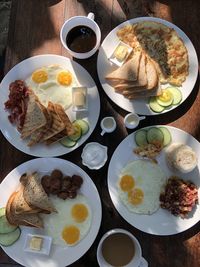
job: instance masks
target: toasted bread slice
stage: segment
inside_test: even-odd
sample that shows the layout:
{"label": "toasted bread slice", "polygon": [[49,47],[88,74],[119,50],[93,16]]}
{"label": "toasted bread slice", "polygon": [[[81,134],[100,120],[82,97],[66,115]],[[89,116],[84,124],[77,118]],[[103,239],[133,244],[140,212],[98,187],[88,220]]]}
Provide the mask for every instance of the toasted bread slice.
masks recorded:
{"label": "toasted bread slice", "polygon": [[27,214],[29,213],[23,214],[16,214],[15,212],[14,200],[17,194],[17,192],[14,192],[10,197],[7,203],[6,208],[6,217],[9,223],[13,225],[19,225],[35,227],[39,228],[43,228],[43,222],[41,218],[36,213],[32,214]]}
{"label": "toasted bread slice", "polygon": [[42,127],[34,131],[31,135],[30,139],[28,143],[28,146],[32,146],[40,142],[41,138],[42,139],[46,132],[47,132],[51,129],[53,120],[52,119],[51,113],[47,110],[47,112],[45,114],[47,121],[46,125],[45,125]]}
{"label": "toasted bread slice", "polygon": [[132,99],[147,98],[153,96],[157,96],[161,94],[161,90],[160,85],[157,85],[156,87],[148,91],[136,92],[134,92],[126,94],[126,93],[125,91],[123,95],[127,98],[131,100]]}
{"label": "toasted bread slice", "polygon": [[40,180],[37,173],[35,171],[35,173],[25,176],[21,177],[20,180],[20,181],[24,187],[23,193],[23,197],[30,207],[36,207],[45,211],[53,212],[56,211],[55,207],[54,207],[46,193],[43,188],[40,182]]}
{"label": "toasted bread slice", "polygon": [[65,125],[65,129],[59,133],[53,136],[47,140],[46,139],[46,144],[49,145],[55,142],[56,142],[66,136],[72,135],[74,132],[74,128],[69,118],[65,112],[62,106],[58,104],[54,104],[55,110],[58,115],[62,121]]}
{"label": "toasted bread slice", "polygon": [[29,98],[27,108],[27,112],[26,112],[24,124],[21,133],[21,138],[23,139],[29,136],[36,130],[40,128],[45,125],[46,125],[47,121],[45,114],[46,110],[46,108],[40,103],[38,99],[35,95],[30,89],[29,91]]}
{"label": "toasted bread slice", "polygon": [[49,102],[47,108],[51,115],[52,119],[52,123],[51,127],[44,135],[41,139],[40,142],[43,142],[47,140],[64,130],[66,127],[65,125],[58,114],[57,113],[54,104],[51,102]]}
{"label": "toasted bread slice", "polygon": [[106,76],[105,78],[109,80],[113,80],[112,79],[116,80],[116,79],[120,80],[131,81],[135,81],[138,79],[138,75],[139,67],[141,56],[141,52],[138,52],[134,53],[132,58],[126,62],[120,67]]}
{"label": "toasted bread slice", "polygon": [[37,208],[30,207],[25,200],[23,196],[23,191],[24,189],[22,185],[21,188],[17,192],[14,199],[13,200],[13,206],[15,210],[16,215],[17,214],[32,213],[37,213],[41,211],[41,209]]}
{"label": "toasted bread slice", "polygon": [[154,63],[151,61],[153,60],[147,59],[146,63],[146,67],[147,81],[147,89],[150,90],[154,88],[158,85],[158,76]]}
{"label": "toasted bread slice", "polygon": [[131,91],[134,90],[139,90],[147,86],[147,82],[146,65],[146,60],[147,60],[145,55],[143,53],[140,60],[138,76],[138,80],[137,81],[129,82],[127,81],[114,86],[116,92],[119,92],[125,89],[127,89],[128,91],[129,87]]}

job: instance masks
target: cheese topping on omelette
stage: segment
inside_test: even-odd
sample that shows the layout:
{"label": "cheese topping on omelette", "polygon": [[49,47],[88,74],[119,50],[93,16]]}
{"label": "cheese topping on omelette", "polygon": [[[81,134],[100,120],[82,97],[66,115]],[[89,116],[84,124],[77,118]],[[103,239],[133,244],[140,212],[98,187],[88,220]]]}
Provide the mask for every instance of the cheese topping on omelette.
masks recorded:
{"label": "cheese topping on omelette", "polygon": [[117,33],[117,35],[121,41],[122,41],[133,47],[134,51],[141,51],[153,60],[160,79],[160,83],[170,83],[180,87],[185,80],[188,74],[189,64],[188,59],[188,55],[187,50],[182,40],[178,35],[175,30],[157,22],[146,21],[144,22],[140,22],[132,25],[128,25],[120,29]]}

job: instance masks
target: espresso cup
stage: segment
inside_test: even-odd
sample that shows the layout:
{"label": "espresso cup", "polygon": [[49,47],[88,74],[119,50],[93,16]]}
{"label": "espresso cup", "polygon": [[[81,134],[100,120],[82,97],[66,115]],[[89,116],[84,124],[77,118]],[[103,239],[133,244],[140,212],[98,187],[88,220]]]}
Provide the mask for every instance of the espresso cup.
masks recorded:
{"label": "espresso cup", "polygon": [[102,129],[101,135],[103,136],[105,133],[109,133],[113,132],[116,128],[116,122],[114,118],[115,117],[106,117],[104,118],[103,118],[100,125]]}
{"label": "espresso cup", "polygon": [[[94,20],[94,15],[93,13],[89,13],[87,17],[85,16],[75,16],[67,20],[63,25],[60,31],[60,38],[61,42],[64,47],[69,53],[72,56],[79,59],[85,59],[91,57],[98,49],[100,44],[101,38],[101,33],[100,29],[98,25]],[[79,26],[83,26],[87,27],[93,31],[95,33],[96,37],[96,44],[87,52],[77,52],[73,51],[68,47],[67,43],[67,39],[70,31],[76,27],[78,27]]]}
{"label": "espresso cup", "polygon": [[[97,260],[100,267],[111,267],[115,266],[134,267],[148,267],[148,263],[147,262],[142,256],[141,246],[140,245],[137,239],[129,232],[123,229],[116,228],[111,230],[104,234],[99,243],[97,250]],[[117,257],[121,255],[121,256],[126,257],[127,248],[123,248],[126,250],[124,251],[120,246],[120,251],[116,254],[115,248],[113,248],[114,243],[115,245],[117,241],[117,239],[113,240],[113,245],[109,244],[107,242],[107,246],[105,244],[106,240],[112,236],[112,235],[121,234],[126,236],[124,237],[129,237],[129,238],[132,242],[133,243],[127,244],[129,249],[131,249],[129,245],[133,246],[133,250],[134,252],[132,257],[127,264],[122,264],[122,262],[117,263],[117,262],[113,265],[108,262],[108,258],[106,261],[105,256],[105,252],[103,251],[107,248],[108,248],[110,255],[111,255],[115,258],[114,261],[117,261]],[[121,245],[124,245],[124,242],[121,242]],[[124,258],[123,261],[125,261]]]}
{"label": "espresso cup", "polygon": [[133,113],[128,113],[124,118],[124,123],[127,128],[132,129],[136,128],[139,125],[140,121],[146,118],[145,116],[138,116],[137,114]]}

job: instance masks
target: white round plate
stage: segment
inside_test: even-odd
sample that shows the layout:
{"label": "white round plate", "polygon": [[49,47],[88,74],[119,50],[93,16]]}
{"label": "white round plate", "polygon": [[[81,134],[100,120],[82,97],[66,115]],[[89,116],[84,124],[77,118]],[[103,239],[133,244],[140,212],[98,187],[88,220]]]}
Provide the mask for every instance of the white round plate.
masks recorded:
{"label": "white round plate", "polygon": [[[100,100],[98,91],[95,83],[88,72],[79,64],[65,57],[57,55],[40,55],[36,56],[26,59],[15,66],[8,72],[2,81],[0,88],[0,128],[3,134],[8,141],[14,146],[21,151],[30,155],[38,157],[54,157],[69,153],[77,148],[85,142],[89,137],[93,131],[95,127],[98,120],[100,109]],[[53,64],[57,64],[71,71],[76,78],[79,84],[88,88],[88,112],[78,113],[73,112],[72,107],[66,112],[72,121],[77,118],[81,118],[85,119],[89,122],[90,128],[87,134],[80,138],[75,146],[71,148],[64,147],[58,142],[49,146],[42,144],[38,144],[32,147],[31,148],[27,146],[27,140],[22,140],[19,133],[14,125],[11,124],[8,119],[9,112],[5,112],[4,103],[8,100],[9,88],[9,84],[14,81],[18,79],[24,80],[31,75],[32,72],[38,68],[45,66],[51,65]]]}
{"label": "white round plate", "polygon": [[96,187],[90,177],[78,166],[66,160],[55,158],[38,158],[26,162],[20,165],[8,174],[0,185],[0,193],[1,197],[0,202],[0,207],[4,207],[6,204],[9,197],[19,186],[19,179],[22,174],[28,171],[30,173],[36,171],[42,175],[50,173],[54,169],[60,169],[65,174],[70,176],[74,174],[80,175],[83,179],[83,183],[80,190],[80,193],[87,197],[89,203],[92,211],[92,220],[90,230],[84,239],[83,239],[75,246],[65,248],[57,245],[52,245],[49,256],[40,255],[24,251],[25,239],[27,234],[44,234],[42,230],[35,229],[31,227],[21,227],[21,235],[17,242],[8,247],[1,247],[6,252],[8,256],[24,266],[31,267],[42,267],[46,266],[51,267],[63,267],[73,263],[86,253],[96,238],[101,223],[102,213],[100,198]]}
{"label": "white round plate", "polygon": [[[134,133],[132,133],[123,140],[116,149],[111,159],[108,170],[108,186],[110,195],[113,203],[115,207],[122,217],[129,223],[133,226],[142,231],[150,234],[159,235],[170,235],[179,233],[188,229],[197,223],[200,219],[200,206],[198,203],[195,209],[191,212],[188,218],[183,219],[179,217],[172,215],[169,211],[159,208],[156,212],[151,215],[143,215],[129,212],[129,211],[123,204],[120,200],[118,194],[117,184],[119,177],[121,171],[126,164],[131,161],[139,159],[133,152],[133,150],[136,146],[134,139]],[[183,143],[191,146],[198,156],[200,149],[200,143],[193,137],[187,133],[179,129],[168,126],[164,126],[170,131],[172,138],[172,143],[174,142]],[[200,166],[200,159],[198,162],[198,167],[194,169],[191,173],[178,175],[182,178],[193,181],[198,188],[198,194],[200,200],[200,176],[199,172]],[[165,150],[164,148],[158,157],[157,156],[158,163],[166,175],[166,178],[169,178],[173,174],[167,166],[165,159]]]}
{"label": "white round plate", "polygon": [[[119,29],[126,25],[135,23],[143,21],[155,21],[163,24],[167,26],[175,29],[178,34],[182,39],[186,47],[188,52],[189,64],[189,74],[182,86],[181,90],[182,92],[182,102],[186,100],[186,99],[192,91],[196,81],[198,72],[198,61],[196,52],[193,45],[190,40],[183,31],[173,24],[167,21],[158,18],[148,17],[141,17],[126,21],[119,25],[110,32],[104,40],[101,46],[99,51],[97,64],[97,68],[99,79],[103,88],[105,92],[112,101],[120,107],[129,112],[132,112],[144,115],[156,115],[161,113],[156,113],[152,111],[149,107],[147,99],[128,100],[120,94],[116,93],[112,87],[108,84],[105,78],[106,75],[116,68],[112,65],[108,59],[119,41],[119,40],[116,34]],[[169,109],[165,109],[162,113],[167,112],[177,107],[178,106],[173,106]],[[166,87],[167,85],[163,86]]]}

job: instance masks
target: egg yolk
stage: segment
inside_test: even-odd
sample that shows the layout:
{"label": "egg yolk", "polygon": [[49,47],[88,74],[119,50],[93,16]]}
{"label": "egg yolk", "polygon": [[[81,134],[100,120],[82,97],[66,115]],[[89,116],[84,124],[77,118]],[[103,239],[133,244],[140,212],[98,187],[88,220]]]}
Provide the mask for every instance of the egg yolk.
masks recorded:
{"label": "egg yolk", "polygon": [[171,92],[167,91],[168,90],[163,90],[162,94],[159,96],[158,97],[161,101],[166,102],[170,101],[172,98],[173,97]]}
{"label": "egg yolk", "polygon": [[72,208],[71,212],[72,216],[75,220],[75,221],[79,223],[85,221],[88,216],[88,211],[87,207],[83,204],[75,204]]}
{"label": "egg yolk", "polygon": [[70,85],[72,81],[72,76],[70,72],[68,71],[63,71],[59,73],[57,77],[57,80],[59,84],[66,86]]}
{"label": "egg yolk", "polygon": [[33,72],[32,76],[32,80],[36,83],[42,83],[47,81],[48,77],[48,75],[46,71],[44,70],[38,70],[34,72]]}
{"label": "egg yolk", "polygon": [[134,178],[130,175],[126,175],[122,176],[122,177],[120,181],[120,188],[124,191],[128,191],[132,189],[134,187],[135,183]]}
{"label": "egg yolk", "polygon": [[67,244],[72,245],[74,244],[79,240],[80,236],[80,232],[78,228],[76,226],[72,225],[70,226],[68,226],[63,229],[62,233],[62,237],[65,241]]}
{"label": "egg yolk", "polygon": [[143,191],[139,188],[134,188],[134,189],[128,192],[128,199],[131,204],[136,205],[141,204],[143,201],[144,195]]}

